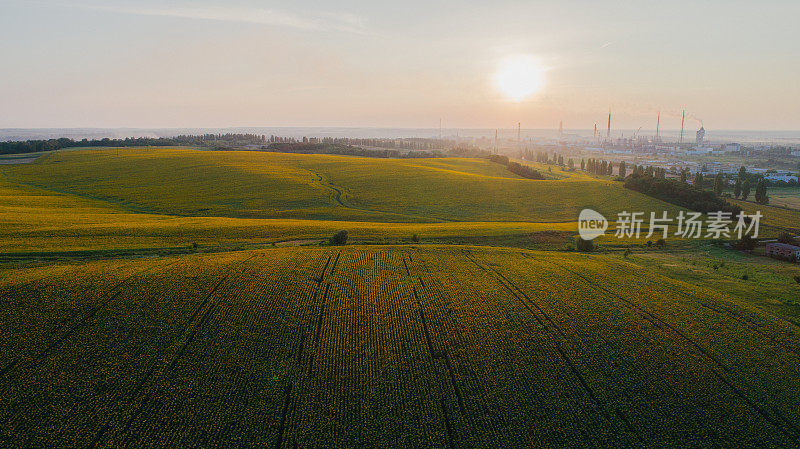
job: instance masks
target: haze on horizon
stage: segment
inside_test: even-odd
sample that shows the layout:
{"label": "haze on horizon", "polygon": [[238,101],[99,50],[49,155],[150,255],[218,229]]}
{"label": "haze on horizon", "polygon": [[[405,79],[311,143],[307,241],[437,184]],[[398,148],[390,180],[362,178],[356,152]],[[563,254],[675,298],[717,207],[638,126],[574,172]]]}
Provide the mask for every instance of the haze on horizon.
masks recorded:
{"label": "haze on horizon", "polygon": [[508,128],[520,120],[525,128],[555,128],[562,119],[566,129],[603,127],[609,107],[614,111],[614,126],[631,129],[654,127],[656,112],[661,111],[663,129],[680,128],[680,110],[716,129],[800,130],[799,45],[796,17],[800,16],[800,3],[794,1],[618,2],[606,1],[526,2],[399,2],[331,1],[271,2],[248,0],[157,1],[106,0],[0,0],[0,128],[301,126],[436,127],[441,117],[448,128]]}

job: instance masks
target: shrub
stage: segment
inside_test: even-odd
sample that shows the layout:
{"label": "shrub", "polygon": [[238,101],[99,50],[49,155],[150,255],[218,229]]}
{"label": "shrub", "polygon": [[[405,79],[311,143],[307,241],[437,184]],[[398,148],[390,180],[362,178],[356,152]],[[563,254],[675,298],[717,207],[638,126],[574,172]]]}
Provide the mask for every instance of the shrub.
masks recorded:
{"label": "shrub", "polygon": [[584,240],[583,238],[579,237],[576,240],[576,247],[578,251],[586,252],[590,252],[594,250],[594,245],[592,240]]}
{"label": "shrub", "polygon": [[666,242],[664,238],[660,238],[655,242],[656,247],[660,248],[664,248],[666,244]]}
{"label": "shrub", "polygon": [[747,251],[752,251],[755,247],[758,242],[749,235],[745,235],[740,239],[731,245],[736,249]]}
{"label": "shrub", "polygon": [[623,257],[626,258],[632,254],[632,251],[630,249],[626,249],[624,253],[623,252]]}
{"label": "shrub", "polygon": [[335,233],[329,240],[330,245],[335,246],[345,245],[347,241],[348,237],[348,232],[345,230],[340,230]]}
{"label": "shrub", "polygon": [[741,278],[741,279],[746,281],[747,279],[748,281],[749,277],[747,274],[743,274]]}
{"label": "shrub", "polygon": [[786,232],[783,232],[778,238],[778,242],[786,244],[795,245],[799,244],[798,243],[794,236]]}
{"label": "shrub", "polygon": [[419,242],[420,240],[420,236],[419,238],[418,234],[413,234],[411,240],[414,242]]}
{"label": "shrub", "polygon": [[800,275],[796,275],[795,277],[794,275],[794,279],[799,285],[800,283]]}

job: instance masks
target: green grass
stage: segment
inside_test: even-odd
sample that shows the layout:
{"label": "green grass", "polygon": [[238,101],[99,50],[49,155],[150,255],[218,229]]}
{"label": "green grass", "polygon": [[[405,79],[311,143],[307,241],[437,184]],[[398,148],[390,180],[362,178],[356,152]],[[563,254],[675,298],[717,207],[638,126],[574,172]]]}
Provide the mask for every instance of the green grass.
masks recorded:
{"label": "green grass", "polygon": [[709,243],[692,243],[669,250],[634,250],[625,260],[656,271],[671,278],[745,299],[752,305],[787,319],[800,326],[800,284],[795,281],[794,276],[800,276],[800,265],[763,257],[763,250],[758,255],[729,249]]}
{"label": "green grass", "polygon": [[795,326],[733,294],[673,279],[660,268],[644,268],[615,257],[455,246],[351,247],[337,248],[289,248],[158,258],[0,267],[0,333],[14,337],[0,339],[0,443],[9,446],[114,446],[293,447],[348,446],[535,447],[706,446],[711,442],[723,447],[792,446],[800,436],[800,336]]}

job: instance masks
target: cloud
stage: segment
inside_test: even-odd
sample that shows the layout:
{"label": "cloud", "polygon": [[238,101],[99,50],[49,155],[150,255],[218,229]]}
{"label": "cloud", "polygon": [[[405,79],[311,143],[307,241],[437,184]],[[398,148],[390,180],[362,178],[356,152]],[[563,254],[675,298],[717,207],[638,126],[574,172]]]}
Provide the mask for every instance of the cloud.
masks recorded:
{"label": "cloud", "polygon": [[180,5],[176,6],[160,5],[124,5],[94,4],[77,4],[82,8],[126,14],[220,21],[257,24],[272,26],[288,27],[303,30],[326,31],[334,31],[363,34],[365,30],[362,19],[356,15],[345,13],[322,13],[316,16],[302,15],[271,9],[255,7],[211,5]]}

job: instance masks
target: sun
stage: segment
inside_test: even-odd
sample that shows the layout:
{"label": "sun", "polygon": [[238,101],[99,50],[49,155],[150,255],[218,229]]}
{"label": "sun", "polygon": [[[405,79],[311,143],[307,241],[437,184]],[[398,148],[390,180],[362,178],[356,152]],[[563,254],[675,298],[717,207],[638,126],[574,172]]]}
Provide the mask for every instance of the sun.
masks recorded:
{"label": "sun", "polygon": [[529,97],[539,91],[544,86],[545,69],[536,57],[529,55],[517,55],[507,57],[502,61],[498,70],[493,77],[497,88],[509,99],[515,101],[521,101]]}

